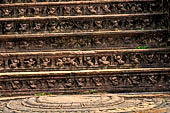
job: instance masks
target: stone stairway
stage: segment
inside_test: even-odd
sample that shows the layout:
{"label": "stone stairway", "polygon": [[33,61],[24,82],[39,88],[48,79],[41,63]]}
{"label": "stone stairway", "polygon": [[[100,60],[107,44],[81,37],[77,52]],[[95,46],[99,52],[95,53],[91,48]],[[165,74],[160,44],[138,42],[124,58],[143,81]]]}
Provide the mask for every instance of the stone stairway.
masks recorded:
{"label": "stone stairway", "polygon": [[1,0],[0,3],[0,93],[4,95],[24,95],[44,92],[45,93],[74,93],[94,90],[97,91],[120,92],[160,91],[169,91],[170,87],[170,55],[169,18],[169,5],[168,0]]}

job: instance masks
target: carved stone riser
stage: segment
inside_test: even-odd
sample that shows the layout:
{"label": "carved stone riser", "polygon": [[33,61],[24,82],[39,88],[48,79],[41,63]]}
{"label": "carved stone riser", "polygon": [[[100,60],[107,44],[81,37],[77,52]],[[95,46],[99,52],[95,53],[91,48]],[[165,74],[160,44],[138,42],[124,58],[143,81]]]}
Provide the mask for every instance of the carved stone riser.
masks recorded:
{"label": "carved stone riser", "polygon": [[138,49],[117,50],[110,50],[82,51],[71,51],[49,52],[36,52],[28,53],[30,52],[18,53],[1,53],[0,56],[0,70],[1,72],[12,71],[35,71],[56,70],[76,70],[97,69],[110,69],[121,68],[152,67],[169,67],[170,65],[170,53],[169,48],[162,49],[160,48],[158,49],[142,49],[136,50]]}
{"label": "carved stone riser", "polygon": [[169,68],[165,69],[166,68],[158,69],[149,69],[145,68],[147,69],[130,70],[114,71],[113,70],[107,71],[108,70],[97,72],[98,71],[84,72],[74,72],[58,73],[52,72],[38,73],[24,74],[19,74],[13,73],[13,75],[6,73],[0,76],[0,93],[4,95],[27,94],[25,95],[39,93],[41,92],[46,93],[71,93],[76,92],[91,91],[92,89],[98,91],[122,92],[128,91],[132,92],[139,91],[169,91],[170,85],[170,70]]}
{"label": "carved stone riser", "polygon": [[113,2],[107,1],[102,2],[104,3],[97,1],[92,1],[90,2],[82,2],[74,3],[70,2],[66,4],[58,3],[34,4],[30,4],[18,5],[13,4],[11,5],[8,4],[4,5],[5,4],[1,5],[0,3],[0,12],[1,13],[0,17],[3,18],[25,17],[34,17],[38,16],[42,17],[49,16],[72,16],[91,15],[98,15],[117,14],[126,14],[143,13],[147,13],[164,12],[163,7],[162,1],[148,1],[128,2],[123,2],[125,3],[120,2],[116,2],[112,1]]}
{"label": "carved stone riser", "polygon": [[[168,29],[168,15],[164,14],[149,14],[143,15],[137,14],[135,15],[112,15],[102,16],[94,17],[96,16],[86,17],[79,17],[73,18],[75,17],[63,18],[58,17],[50,18],[45,17],[43,18],[20,18],[15,20],[11,19],[10,20],[6,19],[0,19],[0,33],[1,35],[6,34],[4,35],[14,34],[12,35],[21,34],[33,34],[54,33],[59,33],[57,34],[66,33],[89,33],[106,31],[110,32],[115,31],[120,32],[118,31],[133,30],[153,30]],[[4,37],[6,36],[1,36]]]}
{"label": "carved stone riser", "polygon": [[153,48],[165,47],[170,46],[170,38],[168,38],[168,31],[159,31],[155,32],[150,32],[146,33],[132,34],[133,33],[114,35],[116,34],[108,35],[103,35],[97,36],[99,35],[85,36],[69,36],[63,37],[65,36],[57,37],[50,37],[46,38],[42,37],[43,38],[33,37],[34,38],[27,37],[23,37],[19,39],[13,38],[9,39],[5,39],[6,37],[2,39],[0,39],[0,51],[2,52],[6,52],[6,51],[10,52],[23,51],[46,51],[65,50],[84,50],[105,49],[115,49],[130,48],[134,49],[140,46],[142,47]]}

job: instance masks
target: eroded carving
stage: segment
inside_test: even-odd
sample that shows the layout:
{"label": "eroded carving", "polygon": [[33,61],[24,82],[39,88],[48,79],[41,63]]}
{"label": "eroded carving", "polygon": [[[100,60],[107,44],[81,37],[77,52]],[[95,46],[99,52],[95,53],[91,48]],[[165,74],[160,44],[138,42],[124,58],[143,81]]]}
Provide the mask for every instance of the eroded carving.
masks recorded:
{"label": "eroded carving", "polygon": [[19,67],[20,61],[17,59],[11,59],[9,62],[9,67],[12,68],[18,68]]}
{"label": "eroded carving", "polygon": [[108,60],[107,62],[107,57],[106,56],[102,56],[101,59],[99,59],[100,64],[101,62],[102,68],[107,68],[109,66],[110,62]]}
{"label": "eroded carving", "polygon": [[25,59],[24,62],[25,66],[29,68],[33,68],[36,64],[36,60],[32,58],[28,58],[30,59]]}

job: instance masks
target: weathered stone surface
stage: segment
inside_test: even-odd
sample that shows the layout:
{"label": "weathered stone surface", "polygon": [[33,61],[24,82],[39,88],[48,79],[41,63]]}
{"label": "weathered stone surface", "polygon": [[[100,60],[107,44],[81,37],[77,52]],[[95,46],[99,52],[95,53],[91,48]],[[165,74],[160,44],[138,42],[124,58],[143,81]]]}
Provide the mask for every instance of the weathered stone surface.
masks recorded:
{"label": "weathered stone surface", "polygon": [[170,53],[169,48],[157,48],[155,49],[149,49],[139,50],[135,49],[117,50],[104,50],[82,51],[70,51],[48,52],[35,52],[13,53],[0,53],[0,72],[5,72],[7,71],[12,72],[16,72],[41,71],[47,71],[51,70],[55,71],[68,70],[84,70],[105,69],[115,69],[120,68],[124,69],[128,68],[160,68],[169,67],[170,65]]}
{"label": "weathered stone surface", "polygon": [[131,94],[110,94],[105,93],[101,94],[89,94],[83,95],[64,95],[36,96],[24,97],[0,98],[1,105],[0,103],[0,112],[5,113],[57,113],[112,113],[119,112],[134,113],[138,112],[139,113],[150,113],[148,112],[155,113],[153,112],[160,113],[167,113],[170,109],[170,97],[169,93],[160,94],[156,93],[152,94],[143,93]]}
{"label": "weathered stone surface", "polygon": [[5,96],[14,95],[25,95],[39,93],[43,92],[46,93],[80,93],[86,91],[90,91],[94,89],[96,91],[120,92],[124,92],[153,91],[169,91],[170,87],[169,82],[170,84],[170,69],[168,68],[140,68],[138,69],[112,69],[98,70],[70,71],[57,71],[35,72],[18,72],[6,73],[2,73],[0,77],[0,85],[1,91],[0,93]]}
{"label": "weathered stone surface", "polygon": [[79,92],[94,89],[100,91],[124,92],[129,91],[169,91],[170,74],[170,61],[169,12],[169,0],[81,0],[1,0],[0,3],[0,93],[7,95],[30,94],[43,92],[64,93]]}

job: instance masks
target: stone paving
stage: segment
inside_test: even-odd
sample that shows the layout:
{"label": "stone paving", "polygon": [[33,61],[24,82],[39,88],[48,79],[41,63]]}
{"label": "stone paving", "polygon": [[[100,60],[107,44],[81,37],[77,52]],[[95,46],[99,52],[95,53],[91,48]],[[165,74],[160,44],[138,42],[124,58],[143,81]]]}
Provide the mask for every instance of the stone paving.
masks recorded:
{"label": "stone paving", "polygon": [[8,97],[1,97],[0,100],[0,113],[170,113],[170,93],[137,93],[121,94],[101,93],[97,93],[96,94],[92,94],[70,95],[56,95],[34,96],[30,96]]}

